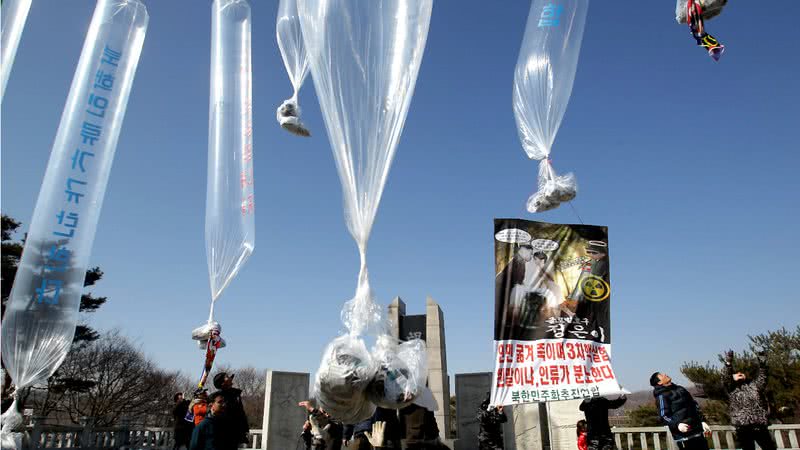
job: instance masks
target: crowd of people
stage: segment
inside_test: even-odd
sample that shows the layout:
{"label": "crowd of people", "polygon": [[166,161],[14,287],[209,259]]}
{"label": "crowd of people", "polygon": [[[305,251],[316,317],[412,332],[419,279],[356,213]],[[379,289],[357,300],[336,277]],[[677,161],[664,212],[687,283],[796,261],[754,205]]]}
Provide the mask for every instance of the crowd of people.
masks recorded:
{"label": "crowd of people", "polygon": [[[414,403],[398,411],[378,407],[370,419],[351,425],[341,423],[314,404],[313,399],[298,403],[308,415],[298,439],[306,450],[400,450],[402,440],[408,450],[439,450],[448,448],[439,438],[439,429],[432,411]],[[241,399],[241,391],[233,387],[233,376],[223,372],[214,376],[214,386],[219,390],[210,395],[202,388],[196,391],[191,401],[184,399],[181,393],[176,394],[173,415],[175,422],[175,450],[185,446],[188,450],[233,450],[248,442],[249,427]],[[742,450],[755,450],[756,442],[762,450],[777,450],[768,429],[768,409],[765,395],[767,372],[766,360],[763,354],[758,355],[759,367],[757,375],[751,379],[741,372],[734,371],[734,355],[729,351],[725,358],[724,384],[729,396],[729,414]],[[709,450],[707,439],[711,432],[699,405],[687,389],[674,383],[668,374],[656,371],[649,379],[659,417],[668,427],[677,448],[681,450]],[[628,399],[623,395],[615,399],[600,397],[587,398],[578,406],[586,418],[577,423],[578,450],[616,450],[615,440],[609,422],[609,410],[622,407]],[[479,428],[477,445],[480,450],[500,450],[504,449],[503,424],[508,421],[502,406],[492,408],[488,394],[475,413]]]}
{"label": "crowd of people", "polygon": [[213,378],[213,385],[218,390],[209,395],[206,390],[201,388],[196,390],[191,401],[185,399],[182,393],[176,393],[174,397],[175,406],[172,413],[174,421],[174,450],[184,447],[190,450],[233,450],[249,442],[249,424],[241,398],[242,391],[233,386],[234,375],[224,372],[220,372]]}

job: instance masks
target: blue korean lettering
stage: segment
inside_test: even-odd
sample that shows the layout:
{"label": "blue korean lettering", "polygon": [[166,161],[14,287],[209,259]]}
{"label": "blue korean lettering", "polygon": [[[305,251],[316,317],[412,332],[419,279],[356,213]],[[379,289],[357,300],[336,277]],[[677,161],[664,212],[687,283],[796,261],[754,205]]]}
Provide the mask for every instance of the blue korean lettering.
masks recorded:
{"label": "blue korean lettering", "polygon": [[546,27],[559,26],[560,22],[560,16],[563,11],[563,6],[552,3],[549,3],[543,8],[538,25],[538,27]]}
{"label": "blue korean lettering", "polygon": [[[62,280],[52,279],[42,279],[41,286],[35,289],[36,295],[35,299],[37,303],[42,303],[54,305],[58,304],[59,297],[61,289],[63,283]],[[52,296],[46,295],[52,291]]]}
{"label": "blue korean lettering", "polygon": [[82,125],[81,135],[84,144],[94,145],[99,138],[101,134],[102,127],[99,125],[84,121]]}
{"label": "blue korean lettering", "polygon": [[69,229],[69,234],[58,232],[53,232],[54,235],[65,237],[70,237],[70,238],[74,236],[74,230],[78,225],[78,221],[79,217],[77,213],[71,212],[68,214],[63,210],[58,214],[56,216],[58,220],[58,224],[63,226]]}
{"label": "blue korean lettering", "polygon": [[[105,110],[108,104],[108,100],[104,97],[94,94],[89,95],[88,103],[90,107],[85,111],[88,113],[97,117],[103,118],[105,114]],[[91,108],[93,106],[94,110]]]}
{"label": "blue korean lettering", "polygon": [[107,73],[102,70],[97,70],[95,77],[94,88],[109,91],[113,88],[114,78],[113,73]]}
{"label": "blue korean lettering", "polygon": [[74,204],[79,204],[79,199],[85,195],[85,194],[74,191],[72,185],[74,183],[81,185],[86,185],[88,182],[72,179],[74,178],[68,178],[66,185],[67,189],[66,188],[65,192],[68,196],[67,201],[70,202],[74,200]]}
{"label": "blue korean lettering", "polygon": [[113,50],[106,45],[105,45],[101,62],[112,66],[117,67],[122,54],[121,52]]}
{"label": "blue korean lettering", "polygon": [[93,158],[96,154],[89,152],[85,152],[77,148],[72,158],[72,169],[74,170],[78,167],[82,173],[86,173],[86,169],[84,165],[84,157],[88,156]]}

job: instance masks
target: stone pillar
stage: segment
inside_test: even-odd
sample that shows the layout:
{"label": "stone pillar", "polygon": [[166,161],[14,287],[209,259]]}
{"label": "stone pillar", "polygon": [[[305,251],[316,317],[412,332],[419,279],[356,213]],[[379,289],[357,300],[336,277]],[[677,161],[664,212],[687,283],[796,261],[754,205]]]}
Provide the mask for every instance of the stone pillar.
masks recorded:
{"label": "stone pillar", "polygon": [[[477,448],[478,443],[477,438],[479,430],[479,424],[477,420],[477,411],[490,389],[492,376],[490,372],[479,373],[457,374],[455,383],[456,395],[457,439],[455,443],[455,450],[471,450]],[[509,420],[504,426],[504,450],[527,449],[536,447],[517,447],[515,443],[514,414],[512,407],[506,407],[504,410]]]}
{"label": "stone pillar", "polygon": [[392,334],[395,338],[400,338],[401,317],[406,316],[406,306],[399,296],[392,301],[388,307],[388,315],[390,330]]}
{"label": "stone pillar", "polygon": [[268,370],[266,381],[264,414],[262,428],[263,432],[261,450],[281,450],[292,449],[296,447],[306,418],[306,414],[303,408],[298,407],[297,402],[309,399],[309,391],[310,375],[306,373],[285,372]]}
{"label": "stone pillar", "polygon": [[448,439],[450,435],[450,415],[449,406],[450,398],[446,356],[446,345],[443,313],[440,306],[429,296],[426,302],[426,339],[428,359],[428,385],[439,406],[439,410],[434,413],[440,432],[441,439]]}

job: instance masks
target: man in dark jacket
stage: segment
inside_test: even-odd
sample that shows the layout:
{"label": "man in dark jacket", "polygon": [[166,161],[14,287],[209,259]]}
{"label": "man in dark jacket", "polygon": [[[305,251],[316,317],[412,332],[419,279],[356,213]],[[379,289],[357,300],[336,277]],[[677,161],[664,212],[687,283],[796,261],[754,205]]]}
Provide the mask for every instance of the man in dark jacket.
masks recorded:
{"label": "man in dark jacket", "polygon": [[223,372],[219,372],[213,379],[214,385],[224,397],[226,405],[226,411],[224,420],[228,428],[235,437],[238,444],[248,444],[249,424],[248,419],[244,410],[241,398],[241,390],[233,387],[233,381],[234,375]]}
{"label": "man in dark jacket", "polygon": [[762,353],[757,354],[759,363],[758,374],[754,380],[748,380],[745,374],[741,372],[733,373],[733,361],[734,355],[732,351],[727,351],[725,361],[725,387],[729,394],[729,413],[732,425],[736,428],[736,434],[743,450],[755,450],[754,442],[758,443],[762,450],[775,450],[776,446],[768,430],[768,407],[766,403],[764,393],[767,381],[766,362],[766,355]]}
{"label": "man in dark jacket", "polygon": [[173,450],[177,450],[181,447],[189,448],[193,427],[193,423],[185,420],[188,411],[189,401],[184,399],[183,393],[176,393],[174,396],[174,401],[175,405],[172,412],[174,423],[174,443]]}
{"label": "man in dark jacket", "polygon": [[431,450],[443,448],[439,436],[439,430],[434,413],[419,405],[413,403],[399,411],[400,419],[400,426],[402,438],[406,440],[406,450]]}
{"label": "man in dark jacket", "polygon": [[488,396],[481,404],[478,409],[477,418],[479,425],[478,441],[480,450],[503,450],[504,446],[502,424],[507,422],[507,417],[503,410],[503,406],[489,407],[490,400]]}
{"label": "man in dark jacket", "polygon": [[704,436],[711,433],[710,427],[706,423],[698,404],[687,390],[681,386],[672,383],[672,379],[666,374],[657,372],[651,376],[650,383],[654,388],[653,394],[656,400],[656,406],[662,419],[667,425],[679,449],[684,450],[708,450],[708,444]]}
{"label": "man in dark jacket", "polygon": [[236,437],[226,425],[226,404],[224,396],[220,392],[216,392],[209,398],[209,411],[203,421],[194,429],[190,445],[188,450],[235,450],[239,446]]}
{"label": "man in dark jacket", "polygon": [[587,424],[587,436],[588,450],[616,450],[615,441],[610,426],[608,418],[608,413],[609,409],[617,409],[626,403],[627,397],[623,395],[615,400],[609,400],[604,397],[595,397],[584,399],[579,408],[584,413]]}

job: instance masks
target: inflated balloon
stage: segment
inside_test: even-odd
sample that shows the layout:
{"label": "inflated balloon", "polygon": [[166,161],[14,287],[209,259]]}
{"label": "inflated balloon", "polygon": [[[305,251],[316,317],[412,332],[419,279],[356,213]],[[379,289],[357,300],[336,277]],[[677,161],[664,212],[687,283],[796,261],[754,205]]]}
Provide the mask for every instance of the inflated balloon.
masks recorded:
{"label": "inflated balloon", "polygon": [[32,0],[3,0],[0,10],[0,103],[2,101],[10,73],[30,8]]}
{"label": "inflated balloon", "polygon": [[251,60],[251,11],[247,0],[215,0],[212,5],[211,76],[209,107],[209,139],[205,230],[206,250],[212,300],[207,324],[208,338],[199,340],[205,343],[206,357],[200,385],[204,384],[213,363],[215,351],[225,344],[219,336],[221,329],[214,321],[214,305],[224,290],[235,277],[254,250],[255,227],[254,216],[254,195]]}
{"label": "inflated balloon", "polygon": [[529,157],[540,162],[537,192],[528,199],[527,208],[530,212],[539,212],[558,207],[561,202],[570,201],[575,197],[577,189],[573,174],[558,176],[552,168],[549,155],[569,101],[575,77],[589,1],[585,0],[566,0],[556,3],[546,0],[533,0],[515,72],[513,91],[513,107],[520,138],[524,149]]}
{"label": "inflated balloon", "polygon": [[[345,304],[341,317],[349,332],[349,339],[359,342],[361,334],[378,330],[383,325],[381,309],[376,303],[370,288],[366,260],[367,243],[395,151],[404,125],[425,47],[433,0],[393,0],[364,2],[360,0],[298,0],[298,7],[304,39],[316,90],[343,190],[344,209],[348,228],[359,249],[361,264],[355,297]],[[362,407],[365,385],[334,377],[319,375],[315,394],[318,402],[334,417],[352,420],[368,418],[370,409]],[[318,374],[330,374],[332,362],[338,361],[325,352]]]}
{"label": "inflated balloon", "polygon": [[297,6],[297,0],[280,0],[276,26],[277,40],[289,78],[294,90],[292,97],[284,101],[279,107],[276,113],[278,121],[283,128],[297,135],[308,137],[310,133],[300,120],[300,109],[298,103],[298,93],[307,75],[309,68],[309,63],[303,40]]}
{"label": "inflated balloon", "polygon": [[54,373],[66,357],[74,336],[86,270],[128,100],[148,24],[146,7],[139,0],[99,0],[92,18],[62,116],[37,202],[2,325],[2,358],[19,392],[22,388],[44,381]]}

